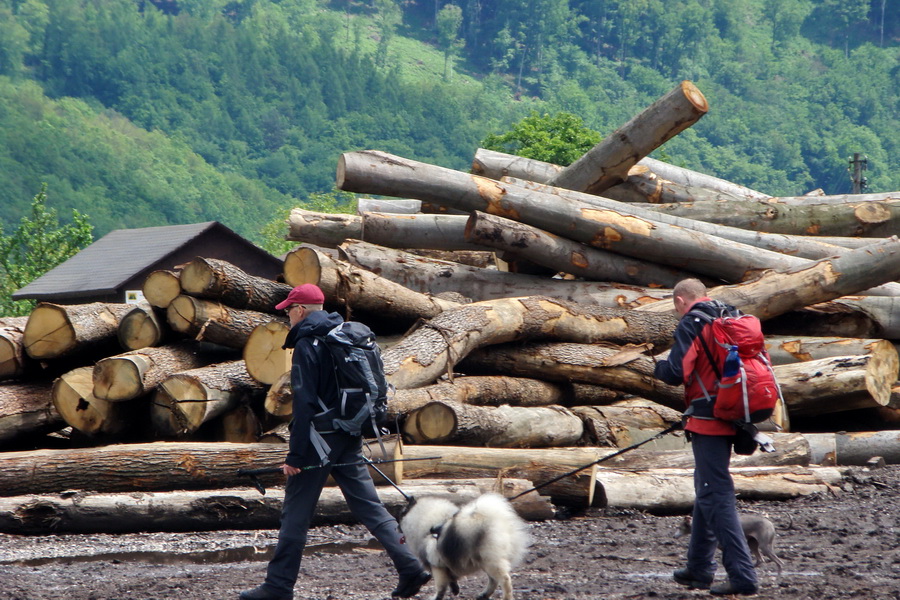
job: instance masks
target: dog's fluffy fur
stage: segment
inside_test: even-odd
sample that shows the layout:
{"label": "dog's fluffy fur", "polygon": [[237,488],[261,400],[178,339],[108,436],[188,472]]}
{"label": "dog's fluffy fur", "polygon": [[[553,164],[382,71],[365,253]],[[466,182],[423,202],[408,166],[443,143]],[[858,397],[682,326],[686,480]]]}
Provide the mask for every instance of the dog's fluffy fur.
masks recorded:
{"label": "dog's fluffy fur", "polygon": [[499,584],[503,593],[502,600],[513,600],[510,570],[523,559],[529,543],[526,525],[504,497],[492,493],[483,495],[461,506],[444,497],[428,496],[413,499],[401,519],[401,528],[412,551],[432,574],[436,589],[432,600],[441,600],[449,587],[455,595],[459,590],[456,579],[483,570],[488,576],[488,584],[477,599],[487,600]]}

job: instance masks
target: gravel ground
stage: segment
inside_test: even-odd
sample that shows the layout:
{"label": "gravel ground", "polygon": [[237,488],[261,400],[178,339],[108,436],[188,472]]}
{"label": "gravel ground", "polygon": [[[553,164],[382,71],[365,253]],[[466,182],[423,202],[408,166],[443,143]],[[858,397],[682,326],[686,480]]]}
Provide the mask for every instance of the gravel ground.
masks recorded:
{"label": "gravel ground", "polygon": [[[259,584],[277,534],[276,530],[108,535],[0,536],[0,600],[235,600],[239,591]],[[776,579],[774,568],[762,572],[759,598],[824,600],[840,598],[900,600],[900,465],[872,471],[858,468],[837,492],[781,502],[740,502],[741,512],[766,514],[778,527],[777,552],[786,563],[782,576]],[[707,592],[685,590],[671,580],[671,570],[682,565],[687,540],[672,538],[681,516],[656,516],[635,511],[592,509],[565,519],[529,524],[534,543],[526,560],[512,575],[517,600],[647,599],[694,599],[711,597]],[[397,580],[383,551],[360,526],[333,526],[313,528],[294,597],[298,600],[370,600],[388,597]],[[480,591],[484,579],[475,576],[462,580],[460,598],[474,598]],[[432,588],[429,583],[419,598],[428,598]]]}

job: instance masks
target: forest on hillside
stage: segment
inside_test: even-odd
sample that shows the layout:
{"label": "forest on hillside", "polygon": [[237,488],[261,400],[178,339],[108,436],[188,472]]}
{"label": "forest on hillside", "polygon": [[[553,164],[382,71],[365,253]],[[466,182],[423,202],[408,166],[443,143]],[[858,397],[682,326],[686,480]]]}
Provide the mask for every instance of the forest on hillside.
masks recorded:
{"label": "forest on hillside", "polygon": [[336,161],[341,152],[371,148],[453,168],[467,169],[476,148],[491,134],[501,133],[529,114],[570,113],[604,136],[682,80],[693,80],[710,101],[710,112],[695,126],[666,144],[653,156],[776,195],[801,194],[819,187],[832,194],[850,192],[847,159],[856,151],[868,157],[868,191],[900,191],[900,0],[332,0],[0,0],[0,200],[5,228],[27,212],[30,200],[46,182],[48,202],[66,216],[73,208],[88,215],[98,237],[111,229],[218,219],[253,240],[286,209],[332,191]]}

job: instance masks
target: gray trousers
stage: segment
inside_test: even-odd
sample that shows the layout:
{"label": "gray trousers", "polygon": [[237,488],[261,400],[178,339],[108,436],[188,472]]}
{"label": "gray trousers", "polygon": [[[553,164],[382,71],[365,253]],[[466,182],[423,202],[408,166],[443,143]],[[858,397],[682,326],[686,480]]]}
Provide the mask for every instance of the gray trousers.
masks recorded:
{"label": "gray trousers", "polygon": [[[278,541],[274,555],[268,566],[264,587],[279,595],[291,596],[298,577],[303,550],[306,544],[308,530],[318,500],[327,478],[330,473],[339,486],[352,513],[384,547],[401,577],[418,574],[423,568],[403,542],[397,521],[386,509],[378,497],[367,466],[362,464],[332,468],[328,466],[304,471],[287,479]],[[322,435],[332,450],[329,455],[331,464],[362,462],[361,438],[340,433]]]}
{"label": "gray trousers", "polygon": [[694,483],[696,496],[692,521],[692,530],[687,559],[687,567],[696,578],[712,579],[716,570],[716,561],[715,557],[717,546],[722,547],[722,560],[730,581],[735,587],[743,588],[757,585],[756,574],[737,512],[733,482],[729,470],[732,439],[728,436],[712,436],[693,433],[691,442],[695,461]]}

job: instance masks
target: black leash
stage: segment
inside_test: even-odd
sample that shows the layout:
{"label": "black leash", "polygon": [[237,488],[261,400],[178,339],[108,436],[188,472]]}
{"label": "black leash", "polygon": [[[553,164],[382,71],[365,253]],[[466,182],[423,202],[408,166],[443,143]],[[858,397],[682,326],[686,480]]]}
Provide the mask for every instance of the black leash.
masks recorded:
{"label": "black leash", "polygon": [[622,449],[583,466],[553,478],[534,487],[509,498],[510,502],[524,495],[542,488],[548,485],[556,482],[564,478],[575,474],[583,470],[639,447],[645,444],[660,438],[672,432],[682,428],[682,421],[674,423],[664,430],[647,439]]}

